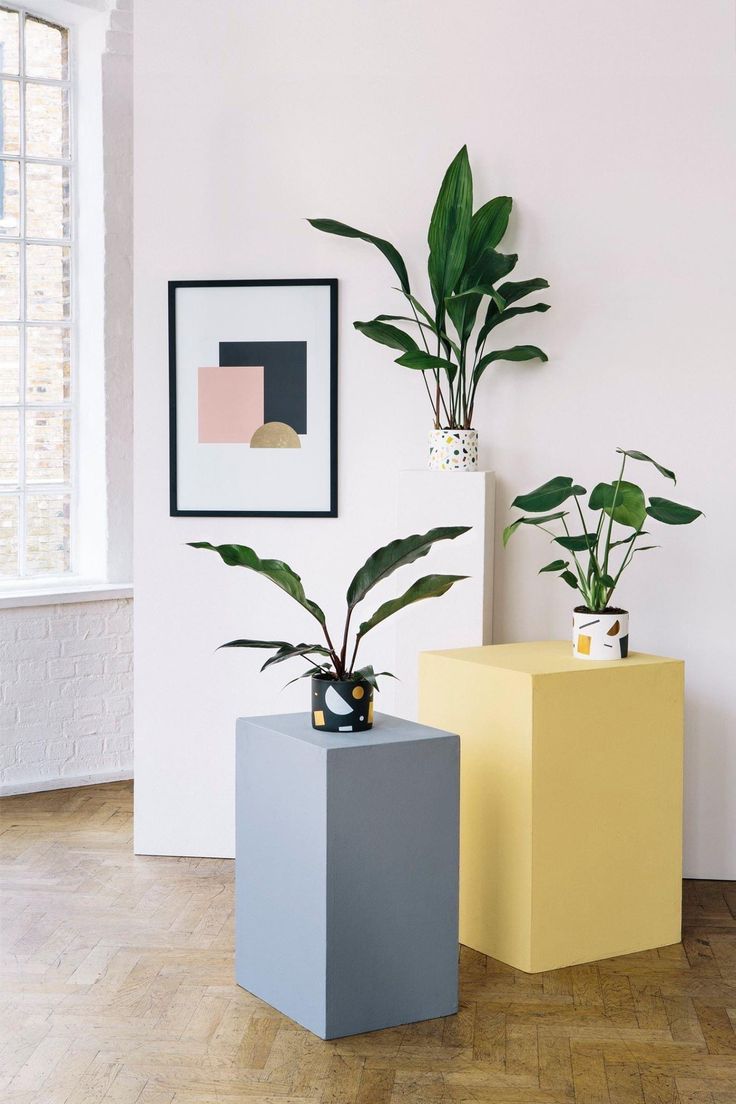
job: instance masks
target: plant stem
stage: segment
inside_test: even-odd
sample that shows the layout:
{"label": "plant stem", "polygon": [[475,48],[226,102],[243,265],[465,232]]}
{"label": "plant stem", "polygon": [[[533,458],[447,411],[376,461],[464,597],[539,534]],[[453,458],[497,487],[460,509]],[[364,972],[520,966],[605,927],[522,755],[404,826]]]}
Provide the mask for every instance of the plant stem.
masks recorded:
{"label": "plant stem", "polygon": [[352,612],[352,607],[348,607],[343,636],[342,646],[340,656],[340,661],[343,668],[344,668],[346,659],[348,635]]}
{"label": "plant stem", "polygon": [[360,641],[360,635],[356,634],[355,644],[350,664],[349,669],[347,673],[347,677],[351,676],[353,672],[356,660],[359,645]]}
{"label": "plant stem", "polygon": [[338,678],[342,677],[344,673],[344,668],[341,663],[340,659],[336,652],[326,625],[320,622],[322,625],[323,632],[328,646],[331,660],[335,669],[335,673]]}
{"label": "plant stem", "polygon": [[603,570],[603,574],[608,574],[608,567],[610,551],[610,545],[612,532],[613,518],[619,490],[627,457],[624,455],[618,479],[615,488],[609,516],[609,523],[606,537]]}

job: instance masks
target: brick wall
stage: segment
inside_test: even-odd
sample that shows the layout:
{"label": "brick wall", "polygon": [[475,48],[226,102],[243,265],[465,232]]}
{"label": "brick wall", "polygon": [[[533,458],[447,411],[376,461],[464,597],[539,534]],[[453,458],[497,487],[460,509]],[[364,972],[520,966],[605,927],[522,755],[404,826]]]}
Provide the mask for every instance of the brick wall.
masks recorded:
{"label": "brick wall", "polygon": [[0,609],[0,668],[2,675],[0,694],[0,794],[132,776],[132,599],[115,599],[79,603]]}

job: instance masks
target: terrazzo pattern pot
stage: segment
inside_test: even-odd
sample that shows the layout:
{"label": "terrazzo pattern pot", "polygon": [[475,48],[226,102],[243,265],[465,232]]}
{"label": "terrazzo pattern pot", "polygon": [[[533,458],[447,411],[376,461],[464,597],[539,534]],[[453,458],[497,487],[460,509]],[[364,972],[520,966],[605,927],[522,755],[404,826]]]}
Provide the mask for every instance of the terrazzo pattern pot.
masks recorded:
{"label": "terrazzo pattern pot", "polygon": [[476,471],[478,467],[478,432],[474,429],[434,429],[430,431],[429,444],[429,470],[458,471]]}

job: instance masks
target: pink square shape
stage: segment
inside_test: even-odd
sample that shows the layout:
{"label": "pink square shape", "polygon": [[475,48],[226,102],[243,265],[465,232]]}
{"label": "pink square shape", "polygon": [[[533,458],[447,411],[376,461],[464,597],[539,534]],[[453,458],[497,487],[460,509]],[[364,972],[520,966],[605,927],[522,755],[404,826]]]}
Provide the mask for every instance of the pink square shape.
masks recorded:
{"label": "pink square shape", "polygon": [[233,443],[248,444],[254,432],[264,421],[264,366],[214,366],[198,368],[198,443]]}

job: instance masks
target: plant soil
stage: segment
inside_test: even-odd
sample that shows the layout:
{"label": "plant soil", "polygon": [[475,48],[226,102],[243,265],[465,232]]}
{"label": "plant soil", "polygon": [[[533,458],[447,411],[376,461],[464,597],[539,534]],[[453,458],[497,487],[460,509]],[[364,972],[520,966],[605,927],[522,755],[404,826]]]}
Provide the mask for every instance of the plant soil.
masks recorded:
{"label": "plant soil", "polygon": [[574,613],[597,614],[616,614],[618,615],[630,612],[618,607],[607,607],[602,610],[592,610],[585,606],[582,605],[574,608]]}

